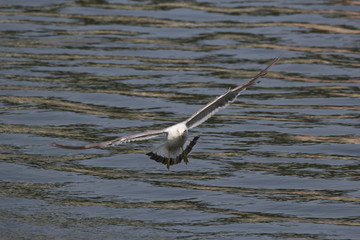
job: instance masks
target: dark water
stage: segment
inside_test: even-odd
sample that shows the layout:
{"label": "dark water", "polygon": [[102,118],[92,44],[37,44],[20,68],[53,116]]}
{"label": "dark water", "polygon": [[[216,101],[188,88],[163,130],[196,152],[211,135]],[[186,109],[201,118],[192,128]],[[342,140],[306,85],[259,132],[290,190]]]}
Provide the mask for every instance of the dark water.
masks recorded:
{"label": "dark water", "polygon": [[[0,1],[0,77],[1,85],[0,140],[1,156],[0,225],[1,239],[357,239],[360,234],[360,186],[359,181],[360,137],[359,64],[360,4],[356,1],[270,1],[58,1],[14,1]],[[144,154],[160,142],[148,141],[102,150],[71,151],[50,146],[51,141],[78,144],[101,141],[151,128],[158,129],[185,119],[215,96],[253,76],[271,60],[280,54],[283,58],[260,84],[246,91],[234,104],[194,130],[191,134],[202,136],[190,156],[190,164],[175,165],[169,171],[162,165],[148,159]]]}

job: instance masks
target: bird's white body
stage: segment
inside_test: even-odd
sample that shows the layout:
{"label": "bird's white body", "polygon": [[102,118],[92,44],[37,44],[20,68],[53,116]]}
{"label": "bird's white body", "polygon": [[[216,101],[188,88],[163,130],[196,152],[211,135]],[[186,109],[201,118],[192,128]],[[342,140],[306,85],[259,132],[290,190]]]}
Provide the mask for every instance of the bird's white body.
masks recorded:
{"label": "bird's white body", "polygon": [[187,141],[188,137],[188,129],[185,123],[182,122],[167,128],[163,131],[167,134],[166,138],[166,142],[147,154],[152,159],[159,162],[165,163],[169,169],[170,165],[178,163],[183,159],[186,163],[188,162],[187,158],[187,154],[191,151],[192,147],[196,144],[198,137],[195,138],[191,141]]}
{"label": "bird's white body", "polygon": [[165,129],[165,131],[167,134],[167,140],[166,144],[169,149],[177,148],[182,147],[185,143],[188,137],[188,129],[184,122],[182,122]]}

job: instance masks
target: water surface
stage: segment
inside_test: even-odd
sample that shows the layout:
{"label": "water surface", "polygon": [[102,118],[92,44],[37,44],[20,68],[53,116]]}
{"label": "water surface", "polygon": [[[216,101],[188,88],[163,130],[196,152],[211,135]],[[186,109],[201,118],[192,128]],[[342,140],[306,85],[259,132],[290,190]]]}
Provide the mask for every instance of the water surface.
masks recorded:
{"label": "water surface", "polygon": [[[0,82],[0,122],[0,185],[0,238],[5,239],[357,239],[360,233],[359,205],[360,201],[359,176],[360,143],[359,60],[359,5],[354,1],[207,1],[0,1]],[[74,151],[52,147],[49,143],[54,141],[77,144],[101,141],[154,128],[159,129],[185,119],[216,96],[252,77],[272,59],[280,55],[282,59],[260,83],[244,92],[236,102],[190,133],[201,136],[189,159],[191,163],[175,165],[168,171],[165,166],[148,159],[145,153],[160,143],[162,139],[119,146],[115,148]]]}

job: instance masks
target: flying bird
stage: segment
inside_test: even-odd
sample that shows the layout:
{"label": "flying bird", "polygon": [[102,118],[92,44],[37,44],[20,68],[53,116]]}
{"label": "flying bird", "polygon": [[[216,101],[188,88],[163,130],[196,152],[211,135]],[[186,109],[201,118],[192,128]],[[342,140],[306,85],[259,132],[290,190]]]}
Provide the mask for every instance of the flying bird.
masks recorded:
{"label": "flying bird", "polygon": [[188,131],[193,128],[199,125],[208,119],[219,110],[226,107],[231,103],[235,101],[239,94],[248,87],[256,84],[258,79],[266,75],[270,67],[272,67],[281,58],[279,57],[272,60],[268,65],[268,66],[261,71],[254,77],[243,84],[229,90],[223,94],[217,97],[184,121],[160,130],[151,130],[140,133],[117,138],[113,140],[97,143],[78,146],[61,144],[55,142],[51,144],[55,146],[68,149],[86,149],[113,146],[125,143],[150,139],[161,135],[165,135],[166,139],[165,143],[154,149],[146,154],[153,160],[165,164],[169,170],[170,165],[181,163],[182,159],[187,165],[188,161],[188,155],[197,142],[200,136],[195,136],[192,140],[188,140]]}

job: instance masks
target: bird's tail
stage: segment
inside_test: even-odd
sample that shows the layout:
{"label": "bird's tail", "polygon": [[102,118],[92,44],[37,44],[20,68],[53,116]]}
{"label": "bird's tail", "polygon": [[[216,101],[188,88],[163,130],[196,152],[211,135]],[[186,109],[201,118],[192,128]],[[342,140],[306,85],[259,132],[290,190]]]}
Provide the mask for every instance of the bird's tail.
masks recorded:
{"label": "bird's tail", "polygon": [[174,151],[169,150],[166,144],[164,144],[156,148],[152,151],[147,153],[146,155],[150,156],[150,160],[151,159],[164,164],[168,166],[180,163],[183,159],[187,164],[187,155],[189,154],[199,138],[199,136],[195,136],[191,141],[186,141],[182,148],[179,148]]}

